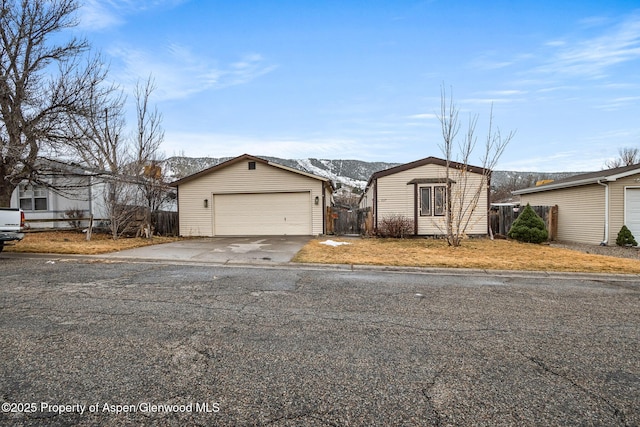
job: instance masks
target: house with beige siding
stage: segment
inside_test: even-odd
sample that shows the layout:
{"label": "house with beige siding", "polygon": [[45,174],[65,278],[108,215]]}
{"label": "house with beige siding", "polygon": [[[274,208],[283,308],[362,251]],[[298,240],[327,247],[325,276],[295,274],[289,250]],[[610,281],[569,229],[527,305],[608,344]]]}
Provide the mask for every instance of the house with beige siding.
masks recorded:
{"label": "house with beige siding", "polygon": [[413,225],[413,234],[423,236],[446,235],[446,211],[449,205],[453,212],[465,212],[465,221],[468,220],[466,235],[486,235],[488,231],[489,191],[489,173],[483,168],[451,162],[449,166],[449,180],[447,181],[447,161],[433,156],[374,173],[369,180],[360,201],[359,208],[370,210],[372,217],[373,229],[377,231],[383,219],[398,216],[409,219]]}
{"label": "house with beige siding", "polygon": [[170,184],[178,189],[178,210],[180,235],[209,237],[220,236],[292,235],[319,235],[325,233],[327,209],[331,204],[333,185],[329,179],[304,172],[253,156],[245,154],[174,182]]}
{"label": "house with beige siding", "polygon": [[627,226],[636,238],[640,236],[640,164],[577,175],[538,186],[515,191],[513,194],[519,196],[521,204],[548,206],[558,205],[557,240],[591,244],[614,244],[618,233],[623,225]]}

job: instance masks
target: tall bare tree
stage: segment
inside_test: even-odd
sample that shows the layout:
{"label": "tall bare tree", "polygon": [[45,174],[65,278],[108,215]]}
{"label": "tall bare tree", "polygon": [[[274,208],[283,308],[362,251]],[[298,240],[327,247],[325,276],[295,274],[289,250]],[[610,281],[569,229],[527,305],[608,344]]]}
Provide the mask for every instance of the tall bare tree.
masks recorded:
{"label": "tall bare tree", "polygon": [[130,141],[126,134],[125,109],[126,97],[118,87],[112,84],[103,83],[95,86],[88,91],[83,114],[68,115],[69,131],[75,136],[67,143],[67,157],[76,159],[79,163],[101,177],[104,183],[103,199],[97,201],[108,218],[111,232],[114,239],[118,238],[135,216],[136,192],[135,182],[131,182],[133,156]]}
{"label": "tall bare tree", "polygon": [[624,166],[630,166],[635,164],[640,163],[640,149],[635,147],[625,147],[618,150],[619,157],[612,160],[607,161],[604,168],[611,169]]}
{"label": "tall bare tree", "polygon": [[475,178],[477,174],[471,172],[471,166],[469,162],[475,149],[477,140],[476,129],[478,114],[470,116],[465,135],[460,142],[458,136],[461,126],[459,119],[459,110],[453,100],[453,95],[447,96],[444,84],[441,89],[441,108],[438,117],[441,124],[442,140],[440,148],[446,160],[445,177],[447,188],[445,220],[446,228],[445,232],[448,244],[452,246],[460,246],[462,242],[478,208],[480,199],[489,189],[490,175],[507,146],[516,133],[512,131],[503,136],[498,128],[494,128],[493,119],[493,105],[491,108],[486,139],[480,159],[482,173],[479,181]]}
{"label": "tall bare tree", "polygon": [[144,82],[138,82],[134,90],[136,121],[136,126],[134,132],[126,133],[125,108],[126,98],[120,89],[112,85],[102,85],[91,92],[86,115],[72,117],[72,127],[76,136],[71,144],[72,156],[76,158],[84,165],[98,171],[102,171],[107,184],[103,202],[110,224],[112,236],[115,240],[125,231],[129,229],[144,206],[144,226],[145,234],[150,237],[152,229],[152,214],[164,200],[169,191],[160,163],[162,159],[159,149],[165,135],[161,125],[162,116],[158,110],[150,105],[150,98],[156,87],[151,76]]}
{"label": "tall bare tree", "polygon": [[156,158],[159,148],[164,139],[164,131],[162,127],[162,115],[154,105],[153,109],[150,104],[150,98],[152,94],[157,88],[153,77],[149,76],[145,82],[138,81],[135,90],[137,121],[137,132],[135,138],[136,160],[139,164],[144,164]]}
{"label": "tall bare tree", "polygon": [[54,151],[69,141],[73,134],[68,131],[68,116],[83,113],[88,91],[102,83],[106,77],[106,71],[97,57],[86,61],[82,59],[90,47],[86,40],[71,37],[63,42],[60,33],[78,24],[74,14],[80,5],[74,0],[0,0],[0,206],[9,206],[13,192],[20,182],[33,179],[36,174],[36,161],[43,152]]}
{"label": "tall bare tree", "polygon": [[159,161],[164,160],[159,150],[160,146],[164,139],[164,131],[162,127],[162,115],[154,105],[153,109],[150,104],[150,97],[156,89],[154,79],[150,75],[145,82],[138,81],[135,90],[137,121],[137,130],[134,143],[135,149],[135,162],[138,172],[142,197],[146,202],[144,230],[144,234],[150,238],[153,231],[153,214],[167,198],[170,190],[166,182],[166,176]]}

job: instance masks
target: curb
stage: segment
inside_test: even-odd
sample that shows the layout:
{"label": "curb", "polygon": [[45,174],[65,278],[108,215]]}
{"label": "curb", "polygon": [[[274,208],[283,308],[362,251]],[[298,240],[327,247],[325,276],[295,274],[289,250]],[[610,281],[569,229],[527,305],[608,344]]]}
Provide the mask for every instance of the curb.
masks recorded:
{"label": "curb", "polygon": [[138,263],[180,265],[212,266],[221,267],[254,268],[324,270],[345,271],[368,271],[390,273],[403,273],[429,275],[501,277],[534,278],[563,279],[580,279],[592,281],[632,281],[637,283],[640,289],[640,274],[569,272],[477,269],[430,267],[389,266],[358,264],[330,264],[279,262],[256,260],[252,262],[229,260],[223,263],[219,262],[192,260],[156,258],[123,258],[104,256],[108,254],[96,255],[59,254],[24,253],[2,252],[0,258],[17,258],[42,259],[59,262],[85,260],[107,263]]}

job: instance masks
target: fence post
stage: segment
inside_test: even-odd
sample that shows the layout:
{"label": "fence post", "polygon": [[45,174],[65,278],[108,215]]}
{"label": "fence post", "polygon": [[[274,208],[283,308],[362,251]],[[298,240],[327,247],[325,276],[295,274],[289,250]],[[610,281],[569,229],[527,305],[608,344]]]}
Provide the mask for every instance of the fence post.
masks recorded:
{"label": "fence post", "polygon": [[549,222],[548,226],[549,238],[550,241],[554,241],[557,237],[558,227],[558,205],[553,205],[555,206],[551,206],[548,214]]}
{"label": "fence post", "polygon": [[93,214],[91,214],[89,218],[89,224],[87,230],[86,237],[86,241],[90,241],[92,236],[93,218]]}

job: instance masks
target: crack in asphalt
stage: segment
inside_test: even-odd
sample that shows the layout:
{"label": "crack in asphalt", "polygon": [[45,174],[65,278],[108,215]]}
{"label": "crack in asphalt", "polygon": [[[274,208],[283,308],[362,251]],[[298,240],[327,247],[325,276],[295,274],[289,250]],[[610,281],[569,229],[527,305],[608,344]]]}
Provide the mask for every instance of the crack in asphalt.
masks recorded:
{"label": "crack in asphalt", "polygon": [[540,368],[544,372],[562,379],[586,394],[604,403],[612,410],[614,415],[623,427],[631,427],[631,425],[626,422],[626,417],[624,411],[619,408],[612,402],[608,399],[583,386],[568,376],[549,367],[542,359],[532,356],[528,356],[521,353],[523,357],[524,357]]}
{"label": "crack in asphalt", "polygon": [[431,382],[427,383],[427,387],[422,389],[422,394],[427,401],[433,414],[435,418],[433,425],[435,427],[441,427],[442,423],[443,416],[437,408],[433,397],[430,393],[435,386],[435,384],[440,375],[442,371],[438,371],[433,378]]}

